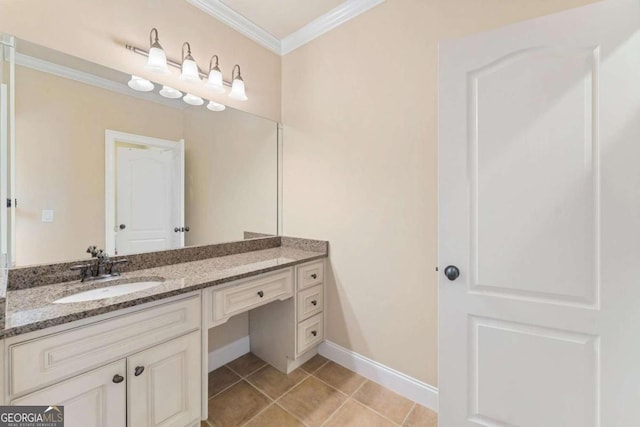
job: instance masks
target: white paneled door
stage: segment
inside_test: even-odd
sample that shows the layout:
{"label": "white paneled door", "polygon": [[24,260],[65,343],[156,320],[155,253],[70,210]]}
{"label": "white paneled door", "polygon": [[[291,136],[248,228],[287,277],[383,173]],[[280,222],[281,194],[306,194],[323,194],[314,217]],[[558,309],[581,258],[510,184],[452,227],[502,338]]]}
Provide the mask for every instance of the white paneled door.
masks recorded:
{"label": "white paneled door", "polygon": [[609,0],[441,45],[440,53],[439,116],[439,426],[624,427],[640,424],[640,0]]}
{"label": "white paneled door", "polygon": [[119,254],[126,254],[171,249],[180,247],[180,234],[174,232],[174,227],[181,227],[181,220],[177,217],[180,212],[180,196],[175,193],[173,180],[176,160],[173,150],[144,149],[125,147],[117,147],[116,152],[117,161],[116,212],[116,249]]}

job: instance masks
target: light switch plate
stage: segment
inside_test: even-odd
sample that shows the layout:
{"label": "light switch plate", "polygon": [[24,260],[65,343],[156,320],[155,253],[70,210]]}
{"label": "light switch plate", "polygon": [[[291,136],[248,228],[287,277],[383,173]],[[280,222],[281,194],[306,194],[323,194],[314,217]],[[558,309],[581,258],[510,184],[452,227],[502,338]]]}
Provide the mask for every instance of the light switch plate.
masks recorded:
{"label": "light switch plate", "polygon": [[42,210],[42,222],[45,223],[50,223],[54,221],[54,211],[52,210]]}

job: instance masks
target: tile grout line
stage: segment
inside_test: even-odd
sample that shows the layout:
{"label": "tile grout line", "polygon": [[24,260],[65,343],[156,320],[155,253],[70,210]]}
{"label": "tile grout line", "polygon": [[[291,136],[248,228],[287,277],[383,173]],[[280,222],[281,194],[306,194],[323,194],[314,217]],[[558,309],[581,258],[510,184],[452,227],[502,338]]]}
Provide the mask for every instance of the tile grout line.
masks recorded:
{"label": "tile grout line", "polygon": [[215,397],[228,390],[243,380],[244,379],[240,378],[239,379],[231,384],[220,391],[209,397],[208,398],[207,400],[209,400]]}
{"label": "tile grout line", "polygon": [[[336,389],[337,391],[342,393],[347,397],[337,409],[332,413],[330,415],[321,425],[321,427],[327,424],[347,403],[351,399],[351,395],[348,395],[340,390]],[[361,385],[356,388],[353,393],[354,394],[363,387],[367,381],[365,378],[365,382],[364,380]],[[319,378],[314,376],[318,380],[326,385],[335,389],[334,387],[325,382]]]}
{"label": "tile grout line", "polygon": [[[309,425],[305,422],[299,418],[299,417],[292,413],[281,405],[279,402],[280,397],[278,400],[279,401],[274,402],[274,405],[276,405],[279,407],[288,414],[290,415],[297,420],[306,427],[309,427]],[[284,393],[283,396],[289,393],[287,392],[288,393]]]}
{"label": "tile grout line", "polygon": [[407,421],[409,417],[414,410],[416,408],[417,404],[416,402],[413,402],[413,404],[411,408],[404,418],[400,426],[404,426],[404,425]]}
{"label": "tile grout line", "polygon": [[413,409],[416,404],[414,401],[407,399],[412,405],[409,410],[405,415],[400,423],[395,422],[387,416],[377,410],[369,405],[355,398],[355,396],[360,389],[363,388],[366,383],[370,382],[376,385],[376,383],[367,379],[350,397],[355,402],[361,405],[377,414],[393,424],[393,425],[398,427],[402,426],[405,421]]}

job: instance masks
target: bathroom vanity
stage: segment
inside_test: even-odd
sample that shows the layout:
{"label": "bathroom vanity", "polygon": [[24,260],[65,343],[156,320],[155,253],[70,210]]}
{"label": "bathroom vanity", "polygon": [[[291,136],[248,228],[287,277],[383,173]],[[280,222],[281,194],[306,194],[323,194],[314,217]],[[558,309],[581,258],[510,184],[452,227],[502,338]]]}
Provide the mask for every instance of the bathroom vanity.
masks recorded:
{"label": "bathroom vanity", "polygon": [[[67,426],[195,426],[207,417],[208,330],[223,324],[234,316],[249,312],[251,351],[279,370],[288,373],[315,355],[324,337],[324,276],[327,242],[272,237],[246,241],[133,256],[129,270],[116,280],[90,282],[70,281],[65,264],[18,269],[10,272],[6,319],[0,355],[4,371],[1,399],[8,405],[64,405]],[[116,297],[71,303],[55,303],[60,299],[83,292],[151,279],[159,280],[159,285]],[[43,284],[62,277],[68,280],[58,283]],[[215,253],[232,255],[204,257]]]}

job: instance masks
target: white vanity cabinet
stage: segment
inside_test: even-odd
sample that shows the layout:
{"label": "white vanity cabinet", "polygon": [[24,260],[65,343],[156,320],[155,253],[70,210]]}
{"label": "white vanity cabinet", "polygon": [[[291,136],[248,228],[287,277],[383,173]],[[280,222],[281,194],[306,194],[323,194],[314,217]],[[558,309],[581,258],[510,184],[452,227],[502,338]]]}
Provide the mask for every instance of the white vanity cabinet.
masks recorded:
{"label": "white vanity cabinet", "polygon": [[161,302],[126,310],[126,314],[108,316],[92,322],[85,320],[10,338],[6,342],[8,366],[8,395],[5,399],[12,405],[65,405],[65,426],[92,427],[137,426],[163,426],[182,427],[199,424],[201,409],[201,298],[198,292]]}
{"label": "white vanity cabinet", "polygon": [[282,372],[289,373],[317,354],[317,347],[324,339],[324,260],[316,260],[295,267],[294,276],[295,280],[294,297],[251,310],[249,316],[250,343],[252,352]]}
{"label": "white vanity cabinet", "polygon": [[[126,371],[126,360],[121,360],[77,376],[11,401],[11,405],[64,405],[66,427],[95,427],[99,426],[120,427],[126,426],[126,385],[124,381],[124,375]],[[121,382],[117,383],[113,380],[122,378]]]}

